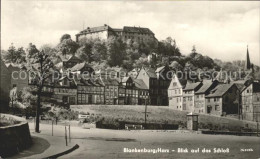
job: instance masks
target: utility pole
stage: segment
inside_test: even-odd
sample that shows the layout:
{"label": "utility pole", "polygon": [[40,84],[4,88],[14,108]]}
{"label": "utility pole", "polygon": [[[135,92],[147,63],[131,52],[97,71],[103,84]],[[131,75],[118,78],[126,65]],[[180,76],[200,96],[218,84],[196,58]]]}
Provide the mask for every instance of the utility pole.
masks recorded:
{"label": "utility pole", "polygon": [[151,112],[147,112],[147,97],[145,100],[145,112],[143,112],[145,116],[145,127],[146,129],[147,119],[147,114]]}

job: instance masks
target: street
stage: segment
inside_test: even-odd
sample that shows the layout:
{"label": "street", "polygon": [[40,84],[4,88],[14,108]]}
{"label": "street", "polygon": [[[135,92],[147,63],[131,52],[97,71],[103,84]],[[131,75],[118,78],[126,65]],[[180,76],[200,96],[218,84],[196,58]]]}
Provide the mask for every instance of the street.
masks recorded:
{"label": "street", "polygon": [[[65,127],[60,125],[54,125],[54,136],[52,136],[51,125],[43,124],[40,125],[41,133],[34,133],[34,123],[29,124],[33,139],[38,138],[39,142],[48,141],[51,146],[45,146],[46,150],[30,156],[26,155],[26,151],[30,153],[30,149],[17,155],[16,157],[37,158],[47,157],[67,150],[77,144],[81,147],[72,152],[59,158],[140,158],[181,158],[179,157],[188,158],[220,158],[224,157],[233,158],[255,158],[260,157],[258,152],[260,148],[259,144],[260,138],[258,137],[215,135],[209,135],[197,134],[196,132],[192,133],[185,131],[174,131],[140,130],[129,131],[125,130],[90,129],[84,129],[80,127],[71,127],[71,141],[68,140],[68,146],[66,146],[65,137]],[[169,150],[169,152],[160,152],[160,150],[156,153],[152,152],[129,152],[135,149],[147,149],[145,150],[153,149]],[[33,145],[31,149],[36,146],[38,145]]]}

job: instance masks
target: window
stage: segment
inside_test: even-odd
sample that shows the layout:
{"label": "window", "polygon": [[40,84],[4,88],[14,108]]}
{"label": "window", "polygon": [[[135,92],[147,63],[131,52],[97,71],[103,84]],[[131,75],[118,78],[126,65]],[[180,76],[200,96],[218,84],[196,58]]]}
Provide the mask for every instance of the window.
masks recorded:
{"label": "window", "polygon": [[246,111],[249,111],[249,106],[246,106]]}
{"label": "window", "polygon": [[220,111],[220,106],[219,105],[215,105],[215,109],[216,111]]}
{"label": "window", "polygon": [[183,102],[186,102],[186,97],[183,97]]}
{"label": "window", "polygon": [[208,98],[207,101],[210,102],[210,98]]}
{"label": "window", "polygon": [[17,86],[16,84],[13,84],[13,88]]}

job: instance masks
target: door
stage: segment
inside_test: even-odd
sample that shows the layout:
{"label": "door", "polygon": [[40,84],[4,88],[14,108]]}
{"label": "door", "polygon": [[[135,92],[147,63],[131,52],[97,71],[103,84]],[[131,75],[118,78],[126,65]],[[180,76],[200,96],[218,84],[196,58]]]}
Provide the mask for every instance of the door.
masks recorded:
{"label": "door", "polygon": [[89,104],[92,104],[92,95],[88,95],[88,100]]}
{"label": "door", "polygon": [[210,114],[212,110],[212,107],[211,106],[207,106],[207,113]]}

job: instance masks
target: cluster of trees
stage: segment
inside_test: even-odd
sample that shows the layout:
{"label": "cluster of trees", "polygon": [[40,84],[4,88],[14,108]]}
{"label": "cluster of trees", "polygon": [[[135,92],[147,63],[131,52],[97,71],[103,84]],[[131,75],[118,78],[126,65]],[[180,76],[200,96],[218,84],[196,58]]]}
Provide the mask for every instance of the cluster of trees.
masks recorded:
{"label": "cluster of trees", "polygon": [[[32,55],[42,50],[49,56],[54,64],[60,62],[62,56],[65,58],[71,55],[75,55],[81,59],[85,61],[94,65],[101,65],[105,67],[112,67],[117,66],[122,67],[129,70],[134,67],[147,66],[157,67],[155,66],[165,64],[165,61],[169,62],[172,58],[172,57],[181,56],[180,51],[176,44],[175,40],[169,37],[165,40],[157,42],[156,41],[152,41],[144,43],[143,42],[139,43],[131,40],[124,42],[119,38],[111,38],[107,40],[93,39],[82,39],[78,42],[73,41],[69,34],[64,34],[60,39],[60,41],[58,45],[54,47],[50,45],[42,45],[39,49],[34,45],[30,43],[28,47],[24,50],[23,48],[18,48],[17,51],[13,45],[6,51],[2,50],[3,60],[7,63],[15,63],[17,64],[26,63],[28,59],[27,56]],[[150,61],[146,58],[152,53],[156,53],[157,57],[154,61]]]}

